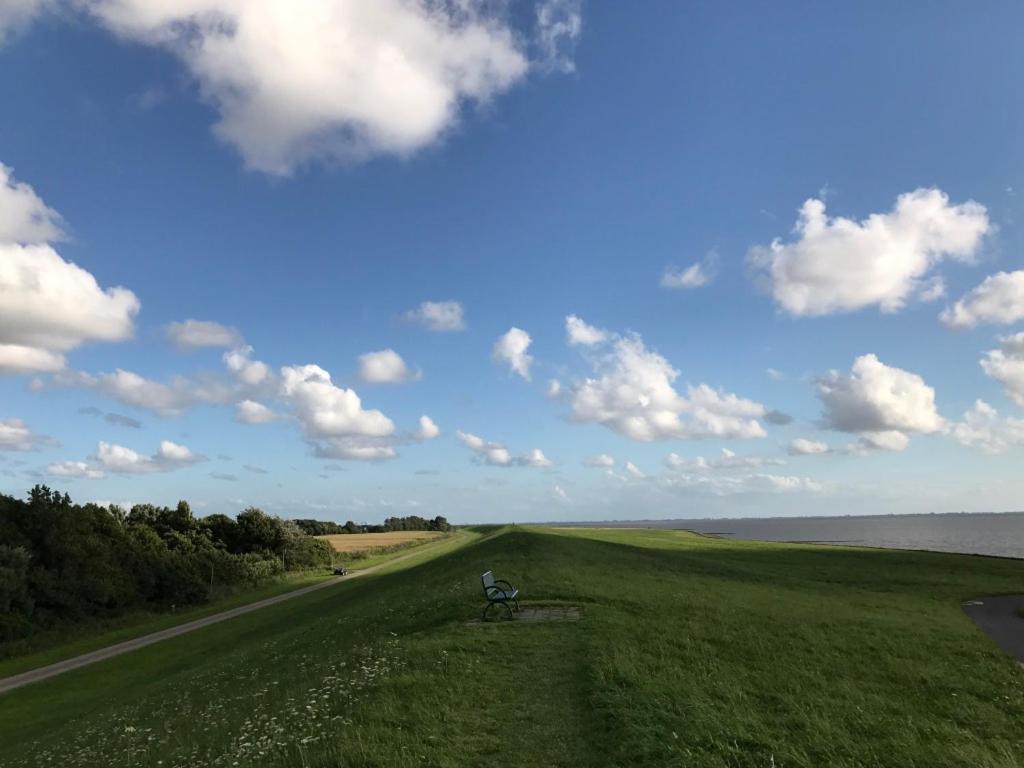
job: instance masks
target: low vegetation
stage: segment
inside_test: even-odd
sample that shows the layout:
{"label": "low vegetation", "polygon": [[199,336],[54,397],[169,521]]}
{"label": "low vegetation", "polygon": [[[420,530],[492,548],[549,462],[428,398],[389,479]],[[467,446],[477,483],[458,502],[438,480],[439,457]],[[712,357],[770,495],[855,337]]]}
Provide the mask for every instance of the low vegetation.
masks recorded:
{"label": "low vegetation", "polygon": [[[464,531],[381,574],[374,574],[0,696],[0,765],[9,768],[45,765],[126,767],[271,766],[610,766],[790,767],[941,766],[945,768],[1008,768],[1024,764],[1022,670],[977,630],[959,607],[964,598],[1020,591],[1024,562],[967,556],[717,540],[673,531],[508,529],[484,533]],[[475,623],[481,604],[478,574],[489,568],[514,582],[531,602],[581,605],[584,619],[576,623]]]}
{"label": "low vegetation", "polygon": [[38,646],[39,638],[74,627],[101,624],[133,612],[165,611],[201,603],[248,586],[260,585],[287,572],[326,567],[331,563],[331,547],[292,524],[250,507],[233,518],[220,514],[196,519],[185,501],[172,508],[140,504],[127,511],[90,504],[74,505],[68,496],[37,485],[26,502],[0,494],[0,659]]}

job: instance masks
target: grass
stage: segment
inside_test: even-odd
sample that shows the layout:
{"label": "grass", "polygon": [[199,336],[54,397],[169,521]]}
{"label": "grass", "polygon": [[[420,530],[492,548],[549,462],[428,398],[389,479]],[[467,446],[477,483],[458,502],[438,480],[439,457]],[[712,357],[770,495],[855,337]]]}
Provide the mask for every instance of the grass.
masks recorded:
{"label": "grass", "polygon": [[[1021,591],[1024,562],[967,556],[716,540],[673,531],[516,529],[464,532],[373,574],[0,696],[0,766],[250,766],[558,766],[843,767],[879,766],[1001,768],[1024,764],[1022,671],[974,627],[959,606],[968,597]],[[467,623],[480,609],[478,574],[488,568],[516,583],[530,600],[581,605],[583,621],[563,624]]]}
{"label": "grass", "polygon": [[[5,658],[0,658],[0,678],[8,677],[101,648],[237,607],[298,589],[332,577],[329,571],[306,571],[287,574],[257,587],[239,586],[204,604],[168,613],[136,612],[105,621],[41,633],[3,648]],[[373,552],[358,561],[350,570],[355,571],[378,567],[395,560],[407,560],[407,549],[433,543],[424,554],[428,557],[448,551],[435,539],[419,539],[378,552]],[[451,544],[458,545],[473,537],[456,535]],[[16,648],[22,652],[14,654],[10,651]]]}
{"label": "grass", "polygon": [[[101,622],[89,623],[72,628],[47,631],[18,642],[17,647],[20,653],[0,660],[0,679],[137,637],[191,621],[216,613],[297,589],[330,578],[331,574],[327,570],[320,572],[310,571],[291,573],[256,587],[241,586],[206,603],[167,613],[145,611],[135,612]],[[16,644],[9,644],[13,650]]]}

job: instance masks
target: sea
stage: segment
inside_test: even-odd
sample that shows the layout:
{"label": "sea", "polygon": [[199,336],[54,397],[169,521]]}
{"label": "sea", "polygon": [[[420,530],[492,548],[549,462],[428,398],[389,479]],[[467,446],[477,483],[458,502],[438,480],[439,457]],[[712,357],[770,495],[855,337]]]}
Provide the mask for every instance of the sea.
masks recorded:
{"label": "sea", "polygon": [[688,519],[599,523],[604,526],[645,527],[689,530],[728,538],[910,549],[1024,558],[1024,512],[999,513],[957,513],[867,516],[722,519]]}

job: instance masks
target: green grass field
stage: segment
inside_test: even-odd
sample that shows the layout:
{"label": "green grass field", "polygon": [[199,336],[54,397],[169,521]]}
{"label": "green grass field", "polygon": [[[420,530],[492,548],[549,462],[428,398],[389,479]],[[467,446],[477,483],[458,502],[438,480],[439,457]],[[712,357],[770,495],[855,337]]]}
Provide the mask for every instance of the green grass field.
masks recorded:
{"label": "green grass field", "polygon": [[[1024,562],[924,553],[723,541],[670,531],[507,529],[475,536],[464,532],[439,547],[362,578],[0,696],[0,766],[476,766],[799,766],[1006,767],[1024,765],[1024,672],[986,639],[962,613],[959,602],[973,596],[1024,591]],[[479,573],[488,568],[518,584],[529,601],[580,604],[585,617],[579,623],[466,623],[480,614]]]}

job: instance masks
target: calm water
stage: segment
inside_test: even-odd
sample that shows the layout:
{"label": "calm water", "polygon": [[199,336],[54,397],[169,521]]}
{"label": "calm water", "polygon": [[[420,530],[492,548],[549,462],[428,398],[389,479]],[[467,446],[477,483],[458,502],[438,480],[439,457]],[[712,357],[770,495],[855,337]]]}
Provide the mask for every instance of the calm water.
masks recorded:
{"label": "calm water", "polygon": [[729,537],[748,539],[842,544],[994,555],[1024,558],[1024,512],[992,513],[842,517],[644,521],[641,525],[662,528],[682,528]]}

